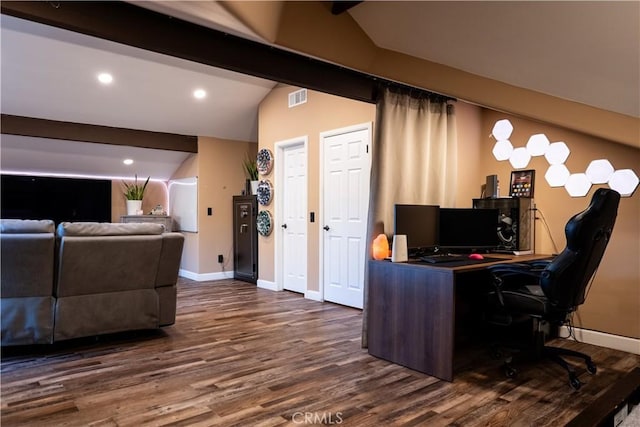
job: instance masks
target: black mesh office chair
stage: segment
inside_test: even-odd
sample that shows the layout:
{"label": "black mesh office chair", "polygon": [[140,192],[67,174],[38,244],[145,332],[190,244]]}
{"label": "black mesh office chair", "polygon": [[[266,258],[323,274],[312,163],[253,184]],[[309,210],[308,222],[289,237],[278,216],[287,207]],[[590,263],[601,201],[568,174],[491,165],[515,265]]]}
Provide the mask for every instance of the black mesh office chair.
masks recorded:
{"label": "black mesh office chair", "polygon": [[[588,355],[567,349],[544,346],[543,324],[560,325],[569,323],[572,314],[578,306],[584,303],[589,284],[599,265],[611,235],[617,214],[620,196],[616,191],[608,189],[598,189],[594,194],[588,207],[583,211],[573,216],[565,225],[566,248],[551,261],[513,264],[501,264],[490,267],[495,286],[489,291],[487,317],[489,323],[508,325],[532,319],[535,327],[534,338],[528,350],[534,352],[528,355],[537,358],[548,358],[564,367],[568,372],[570,385],[577,390],[582,384],[573,369],[560,355],[573,356],[585,359],[588,373],[595,374],[596,367]],[[504,365],[506,376],[513,377],[518,374],[508,358]]]}

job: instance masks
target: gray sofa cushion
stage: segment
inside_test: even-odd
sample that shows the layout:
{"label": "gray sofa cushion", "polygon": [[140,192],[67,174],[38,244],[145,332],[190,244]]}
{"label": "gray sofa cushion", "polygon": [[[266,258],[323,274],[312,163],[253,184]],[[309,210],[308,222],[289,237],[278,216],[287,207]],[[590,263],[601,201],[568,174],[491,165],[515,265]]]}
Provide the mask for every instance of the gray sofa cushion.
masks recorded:
{"label": "gray sofa cushion", "polygon": [[156,277],[162,246],[162,234],[141,236],[137,235],[128,236],[64,237],[60,240],[58,274],[56,284],[55,296],[59,297],[131,290],[138,289],[154,289]]}
{"label": "gray sofa cushion", "polygon": [[25,233],[29,234],[42,233],[53,233],[55,226],[54,222],[50,220],[32,220],[10,219],[0,219],[0,233],[5,234],[21,234]]}
{"label": "gray sofa cushion", "polygon": [[156,235],[164,233],[164,225],[153,223],[108,223],[86,222],[63,222],[58,225],[57,233],[58,237],[69,236],[115,236],[138,235]]}
{"label": "gray sofa cushion", "polygon": [[39,297],[5,298],[0,299],[1,345],[10,345],[47,344],[52,343],[53,335],[53,315],[55,299],[51,296]]}
{"label": "gray sofa cushion", "polygon": [[0,284],[2,297],[20,297],[51,296],[53,291],[54,249],[54,234],[35,233],[37,234],[0,234]]}
{"label": "gray sofa cushion", "polygon": [[59,341],[73,338],[140,329],[153,329],[159,327],[158,311],[158,294],[152,289],[140,289],[123,292],[115,292],[98,294],[73,296],[58,298],[56,302],[54,340]]}

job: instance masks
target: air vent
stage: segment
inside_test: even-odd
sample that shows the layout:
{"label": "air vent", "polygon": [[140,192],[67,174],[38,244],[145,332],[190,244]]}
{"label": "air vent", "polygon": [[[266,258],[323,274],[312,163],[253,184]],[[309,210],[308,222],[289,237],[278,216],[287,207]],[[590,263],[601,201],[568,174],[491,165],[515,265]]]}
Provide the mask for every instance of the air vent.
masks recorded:
{"label": "air vent", "polygon": [[296,91],[289,94],[288,99],[288,104],[289,108],[291,108],[307,102],[307,91],[306,89],[303,89]]}

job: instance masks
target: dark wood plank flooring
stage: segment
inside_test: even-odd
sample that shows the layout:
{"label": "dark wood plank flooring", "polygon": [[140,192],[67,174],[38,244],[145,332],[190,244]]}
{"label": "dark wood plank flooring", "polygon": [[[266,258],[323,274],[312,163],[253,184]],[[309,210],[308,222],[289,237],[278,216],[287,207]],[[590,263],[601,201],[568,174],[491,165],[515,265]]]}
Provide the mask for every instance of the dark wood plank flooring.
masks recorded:
{"label": "dark wood plank flooring", "polygon": [[1,368],[1,426],[136,426],[140,425],[209,426],[263,426],[325,424],[352,426],[560,426],[568,422],[640,362],[640,356],[560,339],[557,344],[589,352],[598,366],[598,373],[591,377],[582,366],[577,368],[584,385],[578,393],[569,388],[563,369],[549,363],[523,366],[517,380],[507,380],[485,350],[466,353],[452,384],[370,356],[360,345],[362,312],[338,305],[307,300],[295,293],[266,291],[246,283],[229,280],[200,283],[181,279],[178,289],[178,312],[176,324],[158,331],[146,331],[79,340],[41,347],[3,348]]}

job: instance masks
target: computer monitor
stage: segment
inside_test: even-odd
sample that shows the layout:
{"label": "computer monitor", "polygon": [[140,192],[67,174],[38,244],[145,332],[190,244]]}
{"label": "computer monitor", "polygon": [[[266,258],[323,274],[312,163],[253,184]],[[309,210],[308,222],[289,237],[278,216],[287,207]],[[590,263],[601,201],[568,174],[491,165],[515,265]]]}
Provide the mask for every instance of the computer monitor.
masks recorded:
{"label": "computer monitor", "polygon": [[439,217],[439,206],[435,205],[419,205],[397,204],[394,207],[394,234],[399,235],[407,235],[407,245],[410,255],[422,251],[427,251],[437,247],[438,243]]}
{"label": "computer monitor", "polygon": [[439,222],[439,247],[442,249],[457,249],[465,252],[469,252],[475,250],[488,250],[495,249],[498,245],[498,240],[497,233],[499,213],[498,209],[467,209],[441,208]]}

